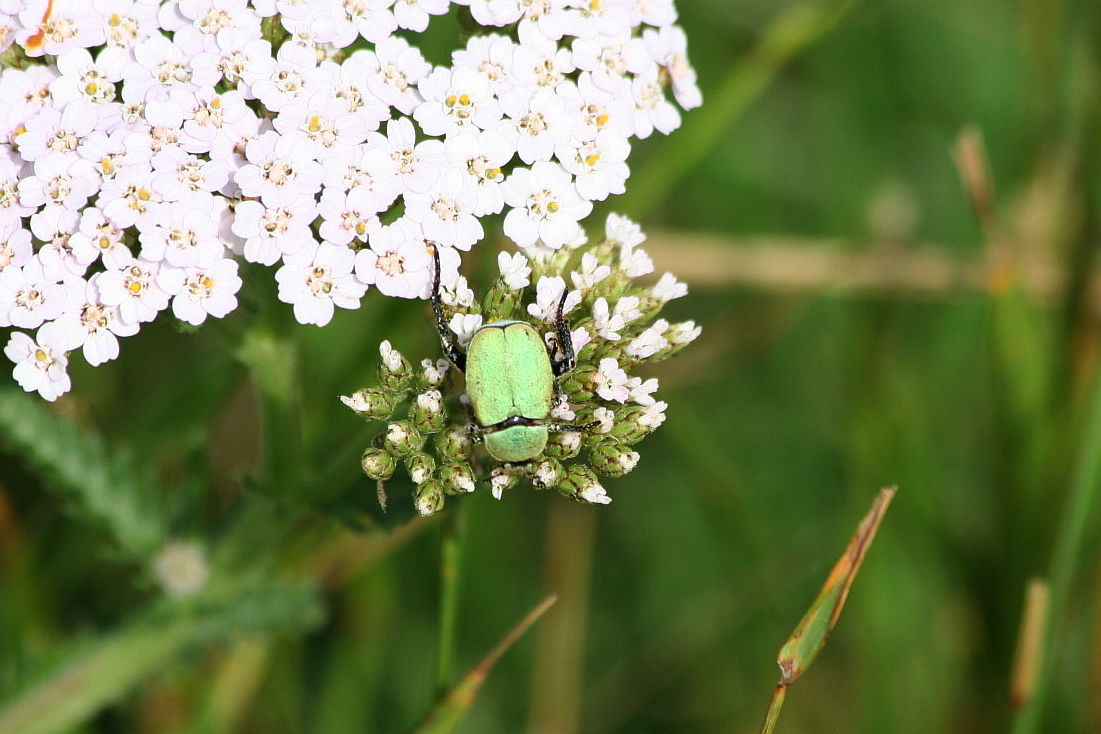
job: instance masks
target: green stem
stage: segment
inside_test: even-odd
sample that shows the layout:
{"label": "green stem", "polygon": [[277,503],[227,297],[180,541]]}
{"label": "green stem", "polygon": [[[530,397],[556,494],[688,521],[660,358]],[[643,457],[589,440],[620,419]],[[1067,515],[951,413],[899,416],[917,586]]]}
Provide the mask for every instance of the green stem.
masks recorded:
{"label": "green stem", "polygon": [[452,684],[452,674],[454,667],[454,652],[457,622],[461,552],[461,542],[463,527],[462,507],[464,502],[454,503],[444,522],[441,539],[441,569],[440,619],[438,641],[436,687],[438,696],[443,697],[450,691]]}
{"label": "green stem", "polygon": [[786,696],[787,686],[784,684],[779,684],[775,690],[761,730],[761,734],[773,734],[774,729],[778,720],[779,714]]}
{"label": "green stem", "polygon": [[1078,565],[1087,537],[1087,530],[1101,483],[1101,370],[1097,370],[1091,404],[1083,437],[1074,481],[1055,541],[1049,573],[1051,587],[1050,620],[1046,640],[1044,661],[1037,680],[1031,702],[1015,718],[1012,734],[1030,734],[1039,730],[1042,713],[1052,685],[1059,653],[1066,650],[1058,645],[1064,614],[1067,607]]}

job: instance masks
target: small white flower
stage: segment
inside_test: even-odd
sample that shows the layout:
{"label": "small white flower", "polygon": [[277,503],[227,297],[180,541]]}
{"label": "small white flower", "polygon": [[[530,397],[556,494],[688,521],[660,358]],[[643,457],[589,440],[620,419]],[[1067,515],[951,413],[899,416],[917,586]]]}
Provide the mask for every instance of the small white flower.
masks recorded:
{"label": "small white flower", "polygon": [[627,354],[638,359],[646,359],[661,351],[669,346],[668,340],[664,337],[664,333],[669,326],[669,322],[660,318],[629,343],[626,349]]}
{"label": "small white flower", "polygon": [[[422,101],[415,87],[432,69],[431,65],[424,59],[419,50],[400,37],[392,37],[387,33],[387,37],[376,42],[373,57],[367,57],[373,71],[368,78],[368,87],[382,102],[394,107],[403,114],[411,114],[418,103]],[[384,3],[388,0],[368,0],[368,3]]]}
{"label": "small white flower", "polygon": [[499,104],[493,93],[488,79],[473,69],[462,67],[454,68],[438,67],[418,83],[418,90],[425,101],[415,108],[413,116],[425,134],[434,136],[449,135],[465,130],[474,132],[491,128],[501,118],[502,112]]}
{"label": "small white flower", "polygon": [[456,335],[460,346],[464,347],[468,345],[474,334],[482,326],[483,318],[481,314],[470,314],[456,313],[452,317],[448,325],[450,330]]}
{"label": "small white flower", "polygon": [[258,57],[255,68],[247,70],[243,80],[248,84],[251,95],[259,99],[268,111],[277,112],[301,96],[314,91],[324,91],[323,77],[318,74],[316,52],[296,43],[283,43],[273,60],[272,56]]}
{"label": "small white flower", "polygon": [[592,311],[596,333],[600,338],[612,341],[617,341],[621,338],[620,331],[627,325],[622,313],[617,310],[613,312],[605,298],[600,296],[593,304]]}
{"label": "small white flower", "polygon": [[[21,179],[18,186],[20,201],[24,205],[48,209],[56,207],[76,211],[82,208],[99,187],[99,178],[92,164],[73,153],[43,155],[34,162],[34,174]],[[45,210],[40,210],[31,216],[32,221]]]}
{"label": "small white flower", "polygon": [[630,95],[622,94],[613,94],[594,85],[591,72],[581,72],[575,85],[569,82],[561,84],[556,88],[556,93],[564,100],[568,113],[576,120],[573,132],[574,138],[584,141],[593,139],[601,130],[614,130],[624,137],[631,137],[634,133],[634,123],[635,105]]}
{"label": "small white flower", "polygon": [[320,190],[323,169],[310,153],[310,146],[303,136],[298,134],[281,135],[274,131],[267,131],[247,143],[245,150],[248,163],[236,172],[234,179],[245,197],[258,197],[267,206],[281,207],[290,205],[303,194],[312,196]]}
{"label": "small white flower", "polygon": [[626,372],[618,366],[618,362],[614,358],[606,357],[601,360],[597,372],[593,375],[592,380],[596,393],[604,400],[625,403],[629,398],[628,378]]}
{"label": "small white flower", "polygon": [[452,169],[445,169],[435,184],[425,193],[407,192],[404,197],[406,206],[405,215],[407,219],[420,225],[425,238],[444,246],[454,247],[461,250],[468,250],[484,236],[483,227],[474,214],[477,207],[477,195],[462,174]]}
{"label": "small white flower", "polygon": [[[539,279],[536,285],[536,303],[527,305],[527,312],[532,316],[538,318],[546,323],[552,323],[556,320],[558,306],[566,286],[564,280],[559,276],[550,277],[544,276]],[[581,303],[581,292],[573,291],[567,295],[562,312],[569,313]]]}
{"label": "small white flower", "polygon": [[654,63],[642,39],[632,36],[631,32],[625,29],[615,36],[604,36],[591,39],[577,38],[572,42],[573,60],[577,68],[592,73],[593,83],[598,87],[616,95],[626,88],[628,74],[637,75],[649,70]]}
{"label": "small white flower", "polygon": [[392,347],[391,343],[385,339],[380,345],[380,356],[383,364],[390,372],[396,372],[400,370],[403,362],[403,358],[400,352]]}
{"label": "small white flower", "polygon": [[440,293],[440,297],[442,302],[448,305],[457,307],[461,309],[468,309],[473,306],[475,299],[475,295],[473,290],[469,286],[466,278],[460,275],[448,284],[441,286]]}
{"label": "small white flower", "polygon": [[505,216],[504,233],[521,247],[531,246],[538,241],[555,250],[579,236],[582,232],[578,222],[591,212],[592,204],[579,196],[569,173],[560,164],[543,161],[535,164],[531,169],[519,168],[504,182],[505,203],[514,208]]}
{"label": "small white flower", "polygon": [[140,257],[152,262],[163,261],[176,268],[198,267],[203,268],[212,267],[224,254],[224,246],[219,235],[219,221],[216,215],[214,198],[207,194],[191,196],[179,203],[163,203],[158,205],[156,224],[140,233],[139,238],[141,244]]}
{"label": "small white flower", "polygon": [[510,481],[510,477],[503,472],[494,471],[490,477],[490,484],[492,497],[498,500],[502,499],[503,492],[509,485]]}
{"label": "small white flower", "polygon": [[157,284],[172,297],[172,310],[177,319],[194,325],[201,325],[209,315],[221,319],[237,307],[236,295],[242,284],[238,271],[237,261],[222,259],[210,266],[194,266],[185,268],[163,267],[157,275]]}
{"label": "small white flower", "polygon": [[330,92],[318,91],[306,97],[300,97],[284,105],[272,123],[277,132],[284,135],[296,134],[295,139],[305,146],[311,157],[321,160],[330,156],[346,161],[354,148],[367,139],[368,129],[365,119],[360,115],[348,112],[346,102],[331,96]]}
{"label": "small white flower", "polygon": [[681,118],[677,109],[665,98],[658,74],[657,67],[653,66],[644,73],[635,77],[631,85],[636,107],[634,118],[634,129],[636,137],[645,138],[650,136],[655,129],[664,134],[668,134],[680,126]]}
{"label": "small white flower", "polygon": [[36,328],[60,315],[65,305],[66,291],[62,285],[45,274],[43,265],[38,257],[31,257],[22,267],[14,266],[4,268],[0,273],[0,326],[13,326],[30,329]]}
{"label": "small white flower", "polygon": [[611,194],[621,194],[625,192],[625,182],[630,172],[625,161],[630,151],[630,146],[626,138],[617,131],[610,129],[603,129],[594,138],[586,141],[573,140],[555,150],[557,158],[567,170],[575,176],[575,186],[582,197],[589,200],[604,200]]}
{"label": "small white flower", "polygon": [[0,274],[9,269],[22,268],[32,257],[33,251],[30,232],[15,225],[6,225],[0,224]]}
{"label": "small white flower", "polygon": [[433,389],[424,392],[417,395],[415,402],[419,408],[429,414],[434,414],[438,413],[442,410],[443,398],[442,393],[438,390]]}
{"label": "small white flower", "polygon": [[575,289],[584,290],[590,289],[611,274],[610,266],[600,264],[595,254],[588,252],[582,256],[579,270],[571,272],[571,280]]}
{"label": "small white flower", "polygon": [[607,494],[603,486],[595,482],[586,486],[580,491],[579,496],[581,499],[592,504],[609,504],[612,500]]}
{"label": "small white flower", "polygon": [[358,186],[348,191],[336,188],[325,189],[317,210],[322,220],[319,231],[323,239],[334,244],[346,246],[355,241],[366,243],[369,236],[375,232],[382,226],[377,213],[383,210],[378,208],[379,201],[375,193],[365,186]]}
{"label": "small white flower", "polygon": [[421,363],[421,378],[428,384],[438,384],[443,381],[450,367],[450,361],[443,359],[436,360],[428,359],[424,359]]}
{"label": "small white flower", "polygon": [[54,324],[50,323],[43,326],[37,333],[37,342],[22,332],[13,332],[3,352],[15,365],[12,374],[19,385],[27,392],[37,391],[43,398],[51,402],[71,388],[71,381],[66,372],[67,364],[64,333]]}
{"label": "small white flower", "polygon": [[348,309],[357,309],[368,287],[354,277],[352,272],[355,264],[355,253],[346,248],[322,242],[284,257],[284,265],[276,272],[276,280],[279,285],[278,297],[282,302],[293,304],[295,317],[301,323],[323,326],[331,320],[335,306]]}
{"label": "small white flower", "polygon": [[100,299],[97,283],[98,277],[93,277],[86,285],[82,294],[75,307],[68,308],[55,322],[65,335],[65,345],[68,350],[81,349],[84,357],[88,364],[95,366],[117,358],[119,353],[118,337],[132,336],[139,331],[138,323],[128,324],[120,320],[118,308],[104,305]]}
{"label": "small white flower", "polygon": [[94,61],[86,48],[75,48],[58,57],[56,64],[61,76],[50,84],[50,93],[58,109],[65,108],[71,101],[80,100],[93,104],[102,104],[113,102],[115,97],[116,82],[121,81],[121,70],[129,60],[127,53],[117,48],[105,48]]}
{"label": "small white flower", "polygon": [[461,132],[449,135],[445,142],[448,157],[453,166],[463,173],[478,198],[472,213],[476,216],[483,216],[500,212],[505,204],[501,185],[505,179],[501,169],[512,159],[516,149],[509,141],[489,129],[476,134],[472,132]]}
{"label": "small white flower", "polygon": [[661,276],[658,281],[651,289],[651,295],[663,303],[678,298],[685,296],[687,293],[687,285],[680,281],[671,273],[667,272]]}
{"label": "small white flower", "polygon": [[696,325],[694,321],[686,321],[672,325],[667,332],[666,336],[671,343],[679,345],[687,344],[695,340],[702,332],[702,327]]}
{"label": "small white flower", "polygon": [[696,73],[687,60],[687,37],[681,28],[669,25],[656,30],[646,29],[643,33],[643,40],[647,49],[653,60],[661,66],[671,79],[674,95],[678,103],[686,110],[701,106],[702,96],[697,83]]}
{"label": "small white flower", "polygon": [[[403,117],[388,122],[385,136],[375,133],[369,134],[368,145],[372,147],[371,155],[383,162],[390,160],[378,169],[398,178],[403,188],[415,193],[426,193],[438,180],[442,171],[448,164],[447,152],[442,142],[430,139],[417,144],[415,128],[409,119]],[[372,164],[377,159],[372,157]]]}
{"label": "small white flower", "polygon": [[345,0],[337,3],[330,3],[332,16],[336,23],[332,43],[339,48],[344,48],[352,44],[358,35],[373,43],[377,44],[389,39],[397,27],[397,22],[391,9],[394,0]]}
{"label": "small white flower", "polygon": [[507,287],[513,290],[521,290],[529,286],[531,271],[528,259],[521,253],[510,254],[502,251],[498,256],[498,265],[502,279]]}
{"label": "small white flower", "polygon": [[453,65],[455,69],[464,68],[471,69],[482,75],[490,85],[490,91],[498,97],[509,90],[516,82],[510,71],[512,66],[513,54],[516,45],[510,38],[497,34],[472,36],[467,42],[465,49],[456,50],[452,55]]}
{"label": "small white flower", "polygon": [[209,566],[206,555],[198,543],[183,541],[170,541],[156,554],[152,565],[154,574],[167,595],[173,598],[181,598],[197,594],[206,584],[210,574]]}
{"label": "small white flower", "polygon": [[665,418],[664,412],[668,406],[666,402],[659,401],[646,407],[640,414],[637,419],[639,424],[652,430],[657,428],[664,422]]}
{"label": "small white flower", "polygon": [[101,301],[105,305],[118,307],[121,320],[125,323],[132,325],[153,320],[159,312],[168,306],[169,296],[156,283],[156,277],[160,264],[137,258],[118,268],[109,268],[98,276],[96,281]]}
{"label": "small white flower", "polygon": [[596,433],[607,434],[613,430],[615,423],[615,414],[609,409],[603,406],[595,409],[593,413],[593,419],[600,424],[595,429]]}
{"label": "small white flower", "polygon": [[252,200],[242,201],[236,206],[231,227],[232,233],[244,239],[243,253],[245,260],[271,266],[285,255],[291,255],[315,242],[310,226],[317,214],[317,205],[313,198],[303,194],[288,205],[269,207],[258,201]]}
{"label": "small white flower", "polygon": [[528,164],[540,161],[549,161],[554,155],[556,149],[569,143],[575,123],[574,118],[568,114],[564,101],[551,89],[541,89],[534,91],[529,87],[519,86],[504,95],[501,101],[501,106],[508,118],[495,127],[494,131],[503,136],[508,137],[515,147],[521,160]]}
{"label": "small white flower", "polygon": [[[426,293],[432,277],[432,259],[420,234],[419,228],[406,220],[399,220],[393,224],[382,227],[369,237],[370,247],[360,250],[355,256],[355,270],[357,278],[363,283],[374,285],[383,295],[407,298],[419,298]],[[447,260],[457,272],[457,253],[452,257],[450,248],[440,249],[441,269]]]}
{"label": "small white flower", "polygon": [[553,486],[558,481],[558,474],[555,468],[548,462],[544,461],[537,465],[533,473],[532,481],[538,486],[546,487]]}
{"label": "small white flower", "polygon": [[93,207],[86,207],[81,214],[78,232],[73,233],[70,242],[75,257],[82,262],[89,263],[100,257],[107,267],[118,267],[129,261],[131,253],[124,241],[125,231],[108,219],[100,209]]}
{"label": "small white flower", "polygon": [[646,406],[653,405],[656,400],[651,396],[659,387],[657,378],[651,378],[644,381],[640,378],[636,377],[629,380],[628,384],[630,391],[630,399],[641,405]]}

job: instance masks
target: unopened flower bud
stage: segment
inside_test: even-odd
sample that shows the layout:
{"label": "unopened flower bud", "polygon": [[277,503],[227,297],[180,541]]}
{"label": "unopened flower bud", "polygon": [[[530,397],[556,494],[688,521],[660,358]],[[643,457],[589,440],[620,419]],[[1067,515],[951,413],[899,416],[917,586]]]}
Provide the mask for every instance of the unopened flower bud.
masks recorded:
{"label": "unopened flower bud", "polygon": [[611,434],[627,445],[635,443],[654,430],[665,420],[664,410],[669,406],[663,401],[657,401],[651,405],[645,406],[631,406],[619,412],[619,420],[613,428]]}
{"label": "unopened flower bud", "polygon": [[393,414],[396,402],[393,394],[376,388],[364,388],[357,391],[351,396],[340,396],[341,401],[359,415],[368,420],[376,420],[388,418]]}
{"label": "unopened flower bud", "polygon": [[430,479],[418,486],[414,492],[414,505],[418,513],[423,516],[429,516],[434,514],[442,508],[444,503],[444,493],[438,480]]}
{"label": "unopened flower bud", "polygon": [[380,383],[384,388],[396,392],[407,389],[413,373],[409,362],[402,354],[392,347],[388,341],[383,341],[380,345],[380,352],[381,360],[378,370]]}
{"label": "unopened flower bud", "polygon": [[409,420],[392,422],[388,425],[384,443],[385,447],[398,456],[406,456],[415,451],[419,450],[424,444],[425,438]]}
{"label": "unopened flower bud", "polygon": [[470,465],[465,462],[446,464],[441,466],[437,474],[446,494],[459,494],[473,492],[476,487],[474,474]]}
{"label": "unopened flower bud", "polygon": [[388,480],[393,474],[397,462],[393,454],[385,449],[372,447],[367,449],[362,455],[361,464],[364,472],[368,477],[378,480]]}
{"label": "unopened flower bud", "polygon": [[460,426],[453,426],[447,430],[439,433],[434,438],[434,442],[437,453],[444,462],[454,462],[463,461],[469,458],[473,447],[473,443],[470,438],[466,427]]}
{"label": "unopened flower bud", "polygon": [[442,393],[438,390],[430,390],[417,395],[411,408],[409,418],[419,431],[426,433],[433,433],[442,429],[446,418],[443,408]]}
{"label": "unopened flower bud", "polygon": [[571,403],[582,403],[591,400],[594,394],[592,379],[597,371],[595,367],[585,366],[577,369],[561,382],[561,389]]}
{"label": "unopened flower bud", "polygon": [[580,451],[582,444],[582,435],[580,432],[571,431],[555,433],[551,435],[544,451],[544,455],[561,461],[575,457]]}
{"label": "unopened flower bud", "polygon": [[436,463],[434,459],[426,453],[417,451],[413,453],[405,459],[405,467],[412,481],[418,485],[422,484],[431,477],[435,469]]}
{"label": "unopened flower bud", "polygon": [[503,280],[498,279],[491,287],[483,302],[483,315],[487,323],[492,321],[507,320],[512,318],[520,302],[522,292],[510,289]]}
{"label": "unopened flower bud", "polygon": [[639,459],[639,454],[614,438],[607,438],[592,449],[589,454],[589,464],[598,474],[615,477],[622,476],[631,471],[636,465]]}
{"label": "unopened flower bud", "polygon": [[550,458],[546,458],[534,468],[532,476],[532,482],[537,488],[542,489],[553,487],[559,482],[563,472],[562,463],[556,459]]}
{"label": "unopened flower bud", "polygon": [[589,466],[576,464],[568,467],[557,488],[562,494],[590,504],[607,504],[611,502],[604,489],[600,484],[593,470]]}

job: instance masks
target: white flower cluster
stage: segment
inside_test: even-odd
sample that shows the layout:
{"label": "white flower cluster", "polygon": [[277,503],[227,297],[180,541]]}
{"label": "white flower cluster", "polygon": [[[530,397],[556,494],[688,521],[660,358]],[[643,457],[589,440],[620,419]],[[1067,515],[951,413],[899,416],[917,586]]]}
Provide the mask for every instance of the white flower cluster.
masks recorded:
{"label": "white flower cluster", "polygon": [[434,67],[395,30],[424,31],[431,17],[452,10],[443,0],[0,0],[0,62],[0,146],[0,325],[38,331],[34,337],[15,332],[5,349],[19,384],[51,400],[68,390],[67,355],[78,348],[93,366],[118,356],[118,341],[170,306],[175,317],[194,325],[235,309],[239,259],[277,267],[278,294],[302,323],[326,325],[337,306],[355,309],[371,285],[387,296],[426,297],[432,268],[427,243],[440,249],[445,281],[454,280],[462,252],[483,238],[483,217],[503,214],[504,232],[522,248],[537,243],[554,249],[576,238],[593,202],[624,191],[630,138],[673,131],[681,120],[665,89],[686,109],[701,103],[672,0],[458,0],[484,31],[452,54],[452,65]]}

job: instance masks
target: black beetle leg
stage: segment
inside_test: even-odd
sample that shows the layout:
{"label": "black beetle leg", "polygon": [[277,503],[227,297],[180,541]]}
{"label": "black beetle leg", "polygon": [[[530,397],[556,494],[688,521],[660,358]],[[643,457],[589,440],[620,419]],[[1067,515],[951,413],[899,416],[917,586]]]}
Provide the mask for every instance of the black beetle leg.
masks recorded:
{"label": "black beetle leg", "polygon": [[552,370],[555,377],[559,377],[573,370],[576,362],[569,325],[569,321],[564,314],[564,307],[569,288],[565,288],[558,304],[555,325],[555,339],[557,350],[561,350],[564,359],[552,362]]}
{"label": "black beetle leg", "polygon": [[595,421],[584,424],[574,424],[552,423],[547,424],[547,429],[552,432],[586,432],[600,425],[602,421]]}
{"label": "black beetle leg", "polygon": [[446,356],[460,371],[465,372],[466,355],[459,347],[454,335],[451,331],[445,317],[440,296],[441,284],[441,269],[439,253],[436,247],[430,245],[434,263],[434,273],[431,299],[441,345]]}

